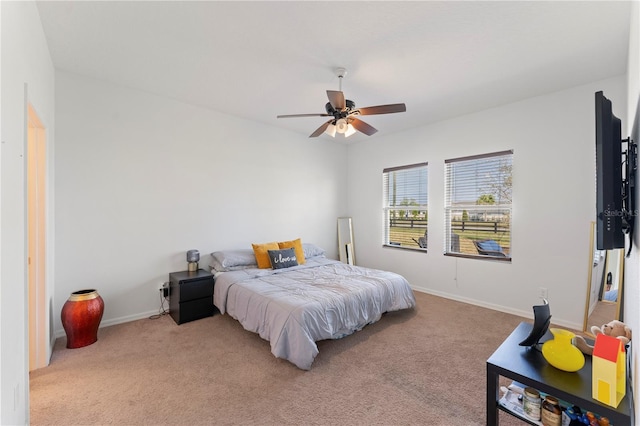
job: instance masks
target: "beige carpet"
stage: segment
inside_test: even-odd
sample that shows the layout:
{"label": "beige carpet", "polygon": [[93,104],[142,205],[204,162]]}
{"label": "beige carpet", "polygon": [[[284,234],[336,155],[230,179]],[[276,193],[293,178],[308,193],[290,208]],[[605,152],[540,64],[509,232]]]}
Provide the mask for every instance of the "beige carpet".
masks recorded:
{"label": "beige carpet", "polygon": [[[318,342],[319,353],[310,371],[303,371],[271,354],[269,344],[257,335],[244,330],[240,324],[226,315],[219,315],[177,326],[169,316],[132,322],[100,329],[98,342],[83,348],[66,350],[64,337],[57,340],[50,366],[31,372],[31,425],[40,425],[352,425],[481,425],[485,423],[486,360],[523,318],[416,292],[418,307],[414,310],[386,314],[379,322],[343,339]],[[522,425],[519,421],[501,412],[501,425]]]}

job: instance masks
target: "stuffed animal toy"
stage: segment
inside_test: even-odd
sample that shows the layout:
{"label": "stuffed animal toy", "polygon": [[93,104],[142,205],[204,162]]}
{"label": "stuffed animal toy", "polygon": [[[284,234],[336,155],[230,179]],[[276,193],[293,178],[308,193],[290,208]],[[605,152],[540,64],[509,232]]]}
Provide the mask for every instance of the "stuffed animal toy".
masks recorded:
{"label": "stuffed animal toy", "polygon": [[[631,330],[627,325],[622,322],[617,320],[614,320],[600,327],[592,326],[591,331],[594,335],[603,334],[618,338],[620,340],[626,345],[631,339]],[[572,343],[585,354],[592,355],[593,351],[593,346],[588,344],[586,340],[581,336],[575,336]]]}

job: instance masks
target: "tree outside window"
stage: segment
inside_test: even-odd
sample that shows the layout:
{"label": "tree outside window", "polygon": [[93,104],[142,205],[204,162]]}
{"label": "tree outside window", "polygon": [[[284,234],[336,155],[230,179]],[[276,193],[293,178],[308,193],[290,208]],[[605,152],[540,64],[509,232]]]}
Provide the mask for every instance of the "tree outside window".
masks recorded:
{"label": "tree outside window", "polygon": [[511,260],[512,157],[513,150],[482,155],[453,159],[445,161],[445,215],[446,231],[445,254],[488,259]]}

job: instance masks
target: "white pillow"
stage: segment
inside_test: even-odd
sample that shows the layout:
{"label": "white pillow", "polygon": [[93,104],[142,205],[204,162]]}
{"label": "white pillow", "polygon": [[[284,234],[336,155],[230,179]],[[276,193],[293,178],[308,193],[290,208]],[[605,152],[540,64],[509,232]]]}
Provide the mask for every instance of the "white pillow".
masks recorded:
{"label": "white pillow", "polygon": [[304,255],[306,259],[318,256],[324,256],[325,252],[325,250],[313,244],[309,243],[302,243],[303,251],[304,251]]}
{"label": "white pillow", "polygon": [[211,253],[213,259],[212,266],[219,271],[227,271],[252,268],[257,268],[257,263],[253,249],[239,249],[237,250],[229,250],[219,251]]}

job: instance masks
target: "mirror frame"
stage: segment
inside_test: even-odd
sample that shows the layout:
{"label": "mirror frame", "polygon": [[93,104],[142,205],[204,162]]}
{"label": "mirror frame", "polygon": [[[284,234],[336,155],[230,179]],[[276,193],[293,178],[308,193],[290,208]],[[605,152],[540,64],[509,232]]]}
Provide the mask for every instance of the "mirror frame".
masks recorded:
{"label": "mirror frame", "polygon": [[[610,270],[609,263],[611,260],[611,252],[619,251],[618,256],[619,265],[615,266],[618,268],[617,283],[618,294],[615,302],[616,306],[614,318],[608,320],[622,320],[623,311],[622,311],[624,288],[624,248],[611,250],[596,250],[595,241],[595,231],[596,223],[591,221],[590,234],[590,244],[588,264],[587,285],[587,289],[585,306],[583,324],[583,331],[593,336],[589,324],[589,318],[592,313],[590,312],[591,303],[592,285],[594,277],[593,273],[596,267],[602,260],[602,256],[599,255],[600,252],[604,252],[604,264],[599,282],[601,282],[605,275],[606,271]],[[598,299],[597,303],[603,302],[598,294]],[[603,324],[593,324],[592,325],[600,326]]]}
{"label": "mirror frame", "polygon": [[340,261],[350,265],[355,265],[355,257],[353,239],[352,221],[351,217],[338,217],[338,249]]}

